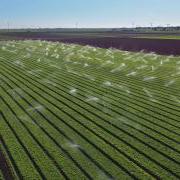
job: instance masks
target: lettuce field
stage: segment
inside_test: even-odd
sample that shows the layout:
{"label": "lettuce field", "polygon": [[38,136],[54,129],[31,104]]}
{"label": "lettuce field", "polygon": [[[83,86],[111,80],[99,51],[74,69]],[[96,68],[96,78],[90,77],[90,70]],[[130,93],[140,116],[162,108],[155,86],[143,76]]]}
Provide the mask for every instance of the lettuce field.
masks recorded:
{"label": "lettuce field", "polygon": [[180,57],[158,55],[154,53],[131,52],[113,49],[104,49],[87,46],[54,42],[25,40],[27,41],[0,41],[0,179],[83,179],[109,180],[114,179],[180,179]]}

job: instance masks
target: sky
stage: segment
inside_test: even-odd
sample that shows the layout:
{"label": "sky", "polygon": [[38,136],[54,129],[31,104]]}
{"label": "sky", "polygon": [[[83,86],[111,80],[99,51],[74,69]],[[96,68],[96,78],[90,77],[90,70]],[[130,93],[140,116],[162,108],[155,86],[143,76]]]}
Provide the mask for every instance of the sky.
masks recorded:
{"label": "sky", "polygon": [[180,25],[180,0],[0,0],[0,28],[7,28],[9,23],[9,28],[36,28],[40,27],[59,28],[72,28],[76,27],[83,28],[112,28],[125,27],[146,26],[150,26],[151,23],[153,27],[154,26],[166,26],[168,23],[175,26]]}

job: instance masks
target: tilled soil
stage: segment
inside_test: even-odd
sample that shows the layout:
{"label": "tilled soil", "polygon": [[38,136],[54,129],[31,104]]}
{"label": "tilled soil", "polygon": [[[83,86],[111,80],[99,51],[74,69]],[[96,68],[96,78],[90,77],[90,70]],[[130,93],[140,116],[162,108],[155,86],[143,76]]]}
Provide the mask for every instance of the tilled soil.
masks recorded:
{"label": "tilled soil", "polygon": [[[3,175],[6,180],[10,180],[14,179],[14,177],[12,173],[11,169],[6,158],[4,154],[1,150],[0,148],[0,169]],[[1,145],[3,141],[1,135],[0,138],[0,143]]]}
{"label": "tilled soil", "polygon": [[[180,55],[180,41],[178,40],[158,39],[145,39],[125,38],[116,38],[106,37],[104,38],[96,38],[98,39],[92,38],[83,38],[65,39],[61,39],[60,41],[68,43],[76,43],[86,45],[90,45],[103,48],[115,48],[128,51],[135,51],[135,52],[139,51],[150,52],[154,52],[158,54],[167,55]],[[52,40],[54,39],[50,39],[48,40]]]}
{"label": "tilled soil", "polygon": [[110,37],[110,36],[111,35],[102,37],[102,35],[100,36],[87,36],[68,34],[63,34],[43,33],[36,33],[32,34],[20,33],[13,33],[11,37],[21,40],[27,39],[40,40],[57,41],[67,43],[74,43],[84,45],[89,45],[102,48],[114,48],[128,51],[132,51],[136,52],[140,51],[149,52],[153,52],[158,54],[167,55],[180,55],[180,40],[172,39],[162,39],[134,38],[131,34],[128,38],[128,34]]}

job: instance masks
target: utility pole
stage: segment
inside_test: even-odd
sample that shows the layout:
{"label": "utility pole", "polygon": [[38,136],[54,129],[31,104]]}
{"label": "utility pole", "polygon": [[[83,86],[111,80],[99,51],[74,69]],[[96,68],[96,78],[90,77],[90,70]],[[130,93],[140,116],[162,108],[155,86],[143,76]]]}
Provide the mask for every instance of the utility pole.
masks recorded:
{"label": "utility pole", "polygon": [[171,24],[167,24],[166,23],[167,27],[166,31],[168,31],[170,28],[169,29],[170,25]]}
{"label": "utility pole", "polygon": [[132,22],[132,28],[134,28],[135,24],[136,23]]}
{"label": "utility pole", "polygon": [[150,26],[151,32],[153,29],[153,23],[151,21]]}
{"label": "utility pole", "polygon": [[78,29],[78,23],[77,21],[75,25],[76,29]]}
{"label": "utility pole", "polygon": [[9,33],[10,30],[10,24],[11,23],[7,22],[7,27]]}

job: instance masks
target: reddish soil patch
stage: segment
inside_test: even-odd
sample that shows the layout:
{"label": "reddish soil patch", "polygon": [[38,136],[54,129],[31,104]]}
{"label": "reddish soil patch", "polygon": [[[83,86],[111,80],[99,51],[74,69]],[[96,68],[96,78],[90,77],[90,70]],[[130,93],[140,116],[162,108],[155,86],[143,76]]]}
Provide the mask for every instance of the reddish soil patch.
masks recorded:
{"label": "reddish soil patch", "polygon": [[[14,177],[12,173],[11,169],[6,158],[4,154],[1,150],[0,148],[0,169],[5,179],[10,180],[14,179]],[[0,144],[2,144],[2,138],[0,135]]]}
{"label": "reddish soil patch", "polygon": [[[135,52],[143,50],[143,51],[148,52],[154,52],[158,54],[167,55],[180,55],[180,42],[179,40],[175,40],[157,39],[143,39],[123,38],[113,38],[108,37],[104,38],[87,38],[61,39],[60,41],[68,43],[76,43],[86,45],[90,45],[103,48],[115,48],[123,50],[131,51],[135,51]],[[53,39],[48,39],[51,40]]]}
{"label": "reddish soil patch", "polygon": [[[109,34],[109,36],[109,37],[105,35],[102,38],[102,34],[96,36],[92,36],[88,35],[87,36],[80,34],[79,35],[71,33],[70,34],[66,33],[67,34],[49,33],[12,33],[10,37],[13,37],[17,39],[32,39],[36,40],[39,39],[41,40],[56,41],[68,43],[73,43],[85,45],[89,45],[97,47],[106,48],[115,48],[123,50],[131,51],[135,51],[135,52],[143,50],[146,52],[154,52],[158,54],[167,55],[180,55],[180,40],[170,39],[155,39],[131,38],[134,36],[130,34],[118,34],[120,35]],[[110,35],[112,35],[112,37],[110,37]]]}

